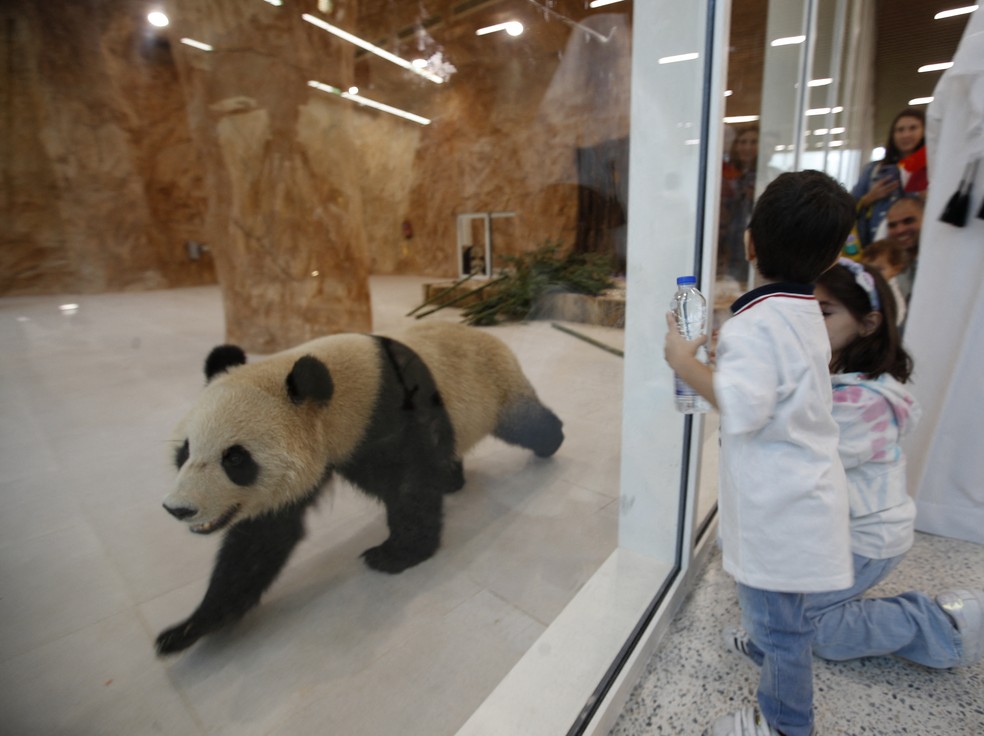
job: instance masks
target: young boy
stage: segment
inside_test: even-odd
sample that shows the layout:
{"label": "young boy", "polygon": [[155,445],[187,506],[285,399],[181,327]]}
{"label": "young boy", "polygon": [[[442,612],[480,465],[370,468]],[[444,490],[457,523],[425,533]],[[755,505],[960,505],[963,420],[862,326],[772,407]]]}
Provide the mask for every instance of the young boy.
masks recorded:
{"label": "young boy", "polygon": [[755,659],[761,666],[757,708],[750,706],[717,720],[707,732],[716,736],[770,735],[807,736],[813,732],[812,651],[813,628],[805,613],[810,594],[845,589],[853,584],[846,479],[838,455],[838,428],[833,419],[829,371],[830,345],[820,309],[813,295],[813,280],[833,265],[854,221],[854,200],[837,182],[819,171],[783,173],[766,188],[756,204],[745,236],[746,258],[755,265],[763,284],[742,296],[731,307],[733,315],[720,329],[715,370],[695,358],[702,340],[685,341],[669,314],[664,356],[672,369],[720,410],[719,538],[725,570],[737,580],[743,627],[761,655]]}

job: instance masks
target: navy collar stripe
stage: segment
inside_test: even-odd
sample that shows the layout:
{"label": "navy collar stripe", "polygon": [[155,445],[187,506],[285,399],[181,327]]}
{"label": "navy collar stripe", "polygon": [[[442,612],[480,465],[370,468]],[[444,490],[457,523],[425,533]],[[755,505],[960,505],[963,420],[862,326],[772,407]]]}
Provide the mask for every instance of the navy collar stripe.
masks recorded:
{"label": "navy collar stripe", "polygon": [[755,288],[738,298],[730,307],[733,314],[737,314],[771,297],[781,297],[801,299],[814,299],[814,286],[810,284],[805,284],[789,282],[780,282],[765,285]]}

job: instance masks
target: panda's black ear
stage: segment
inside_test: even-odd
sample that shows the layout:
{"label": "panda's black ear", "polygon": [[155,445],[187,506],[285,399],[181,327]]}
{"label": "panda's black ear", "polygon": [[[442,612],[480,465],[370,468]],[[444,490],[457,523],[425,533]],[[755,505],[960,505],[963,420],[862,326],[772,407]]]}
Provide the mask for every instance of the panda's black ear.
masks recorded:
{"label": "panda's black ear", "polygon": [[207,383],[216,375],[220,373],[225,372],[230,368],[236,366],[246,364],[246,356],[244,352],[240,347],[233,345],[222,345],[213,349],[208,356],[205,363],[205,372]]}
{"label": "panda's black ear", "polygon": [[300,404],[309,400],[321,403],[329,401],[333,393],[333,382],[327,367],[318,359],[309,354],[298,359],[286,379],[286,387],[288,395],[294,404]]}

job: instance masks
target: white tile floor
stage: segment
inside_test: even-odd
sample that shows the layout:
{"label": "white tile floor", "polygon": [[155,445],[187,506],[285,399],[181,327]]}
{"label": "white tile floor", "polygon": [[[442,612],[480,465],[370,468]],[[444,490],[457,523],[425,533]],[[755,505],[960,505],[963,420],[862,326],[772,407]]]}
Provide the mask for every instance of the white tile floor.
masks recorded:
{"label": "white tile floor", "polygon": [[[12,734],[428,734],[453,734],[615,548],[616,540],[622,362],[619,358],[541,323],[494,328],[517,352],[541,398],[565,420],[566,442],[554,459],[545,462],[492,439],[482,443],[466,461],[467,488],[447,500],[443,547],[433,559],[396,577],[368,571],[358,554],[386,536],[381,507],[342,483],[310,518],[308,536],[258,608],[237,625],[168,660],[155,659],[152,641],[160,629],[189,615],[204,591],[218,539],[194,537],[159,507],[173,475],[168,434],[202,387],[201,364],[208,350],[223,340],[220,294],[215,287],[149,293],[0,299],[0,486],[5,512],[0,518],[0,731]],[[376,329],[395,330],[421,298],[421,279],[385,277],[372,281]],[[593,337],[621,348],[621,331],[576,326]],[[75,313],[58,310],[67,301],[80,304]],[[427,319],[456,319],[451,310]]]}
{"label": "white tile floor", "polygon": [[[677,736],[701,733],[713,718],[754,702],[759,672],[750,661],[723,648],[721,631],[736,624],[740,616],[734,582],[721,568],[720,552],[715,550],[687,601],[682,606],[611,731],[609,736]],[[984,732],[984,663],[948,670],[934,670],[889,657],[874,657],[838,663],[814,659],[814,686],[818,733],[824,736],[981,736]],[[917,533],[915,544],[897,569],[871,593],[875,595],[897,595],[911,589],[934,594],[953,588],[984,589],[984,545]]]}

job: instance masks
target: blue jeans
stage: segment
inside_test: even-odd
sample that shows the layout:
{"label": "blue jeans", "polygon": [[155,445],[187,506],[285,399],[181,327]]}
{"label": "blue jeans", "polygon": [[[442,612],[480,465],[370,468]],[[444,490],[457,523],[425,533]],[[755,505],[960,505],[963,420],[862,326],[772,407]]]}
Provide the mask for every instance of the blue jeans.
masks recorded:
{"label": "blue jeans", "polygon": [[949,668],[958,664],[962,651],[959,634],[950,618],[933,599],[922,593],[913,591],[892,597],[878,598],[862,598],[863,593],[884,579],[897,565],[903,556],[881,560],[854,555],[855,585],[847,590],[809,595],[806,612],[817,630],[812,650],[823,659],[840,661],[870,656],[894,655],[931,668]]}
{"label": "blue jeans", "polygon": [[812,645],[816,629],[806,613],[811,594],[775,592],[756,589],[738,583],[738,593],[743,627],[750,637],[749,655],[761,668],[757,698],[761,713],[770,726],[788,736],[809,736],[813,729]]}

